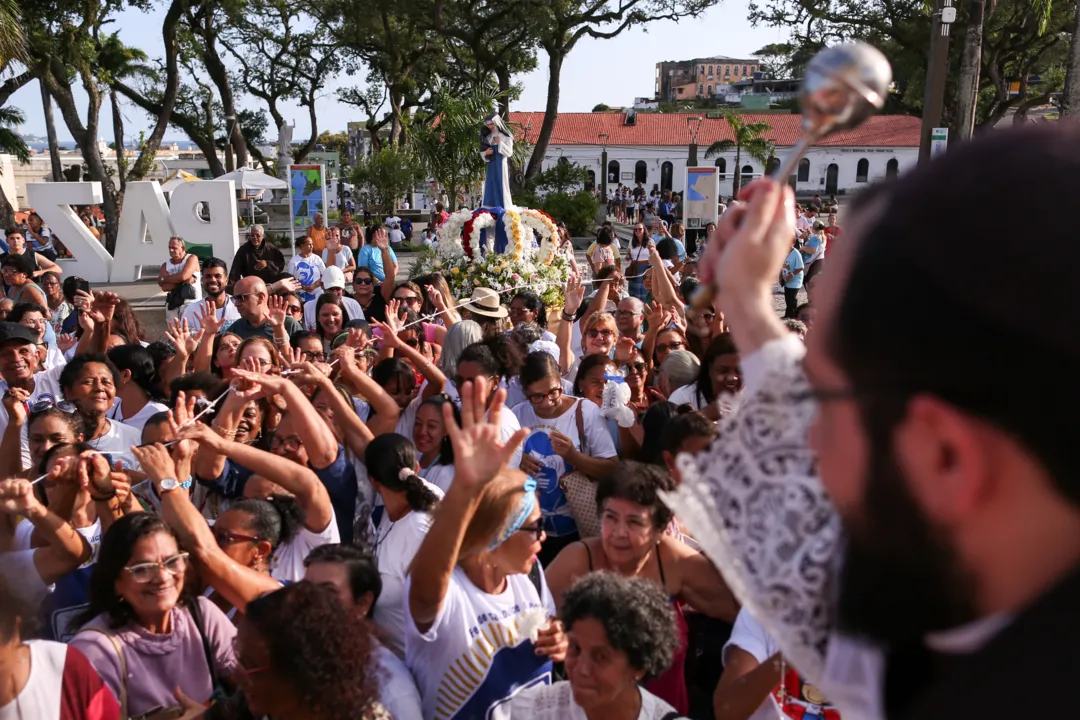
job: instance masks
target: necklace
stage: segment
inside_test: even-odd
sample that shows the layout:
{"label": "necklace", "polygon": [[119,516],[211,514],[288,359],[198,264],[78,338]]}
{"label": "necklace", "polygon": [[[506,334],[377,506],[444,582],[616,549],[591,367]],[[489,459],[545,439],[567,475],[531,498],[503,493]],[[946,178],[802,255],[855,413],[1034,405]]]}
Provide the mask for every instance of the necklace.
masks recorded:
{"label": "necklace", "polygon": [[373,552],[376,557],[378,556],[378,551],[381,545],[386,539],[395,527],[397,521],[390,521],[389,526],[383,534],[379,535],[376,528],[376,537],[373,546]]}

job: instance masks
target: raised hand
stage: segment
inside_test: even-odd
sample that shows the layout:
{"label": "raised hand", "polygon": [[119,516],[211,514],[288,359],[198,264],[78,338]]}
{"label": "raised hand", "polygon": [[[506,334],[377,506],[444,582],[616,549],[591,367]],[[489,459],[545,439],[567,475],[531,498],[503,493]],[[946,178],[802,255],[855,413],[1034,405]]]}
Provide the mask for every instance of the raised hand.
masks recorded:
{"label": "raised hand", "polygon": [[580,307],[583,300],[585,291],[581,279],[578,275],[571,275],[568,279],[565,288],[565,294],[564,311],[569,315],[574,315]]}
{"label": "raised hand", "polygon": [[152,445],[133,447],[132,452],[139,461],[143,472],[149,477],[155,488],[160,491],[160,483],[167,478],[176,479],[176,465],[168,450],[160,442]]}
{"label": "raised hand", "polygon": [[286,378],[276,375],[265,374],[259,371],[235,367],[232,372],[234,377],[247,383],[247,388],[241,389],[238,384],[236,392],[240,398],[255,399],[263,394],[271,395],[280,393],[290,381]]}
{"label": "raised hand", "polygon": [[285,324],[288,303],[285,297],[281,296],[271,296],[267,299],[268,313],[267,322],[275,329],[281,327]]}
{"label": "raised hand", "polygon": [[372,338],[361,328],[349,328],[345,345],[358,351],[362,351],[373,344]]}
{"label": "raised hand", "polygon": [[[388,310],[387,315],[388,323],[383,323],[375,319],[370,320],[370,326],[381,331],[383,345],[390,348],[398,348],[403,344],[397,334],[399,330],[389,323],[393,315]],[[400,319],[396,322],[400,325]]]}
{"label": "raised hand", "polygon": [[112,319],[116,307],[120,302],[119,296],[111,292],[94,292],[93,297],[93,302],[91,309],[94,314],[95,321],[100,322],[104,322]]}
{"label": "raised hand", "polygon": [[77,475],[80,486],[94,496],[111,496],[115,494],[115,488],[113,482],[112,470],[107,461],[101,454],[90,451],[85,451],[78,457]]}
{"label": "raised hand", "polygon": [[435,287],[431,285],[425,285],[424,289],[436,310],[443,311],[447,309],[447,303],[441,292]]}
{"label": "raised hand", "polygon": [[320,383],[328,378],[329,372],[324,371],[323,368],[329,370],[329,366],[321,363],[317,365],[311,362],[299,360],[290,365],[290,380],[301,386],[312,386]]}
{"label": "raised hand", "polygon": [[225,323],[224,314],[222,311],[222,317],[218,318],[217,313],[217,309],[212,301],[208,300],[200,305],[200,312],[198,316],[200,324],[204,332],[212,336],[218,334],[221,330]]}
{"label": "raised hand", "polygon": [[10,387],[3,397],[2,402],[3,406],[7,412],[10,421],[20,426],[26,423],[27,416],[27,411],[26,404],[30,398],[30,393],[23,389],[15,387]]}
{"label": "raised hand", "polygon": [[375,246],[381,250],[386,249],[389,247],[388,234],[384,227],[380,227],[374,234],[372,241]]}
{"label": "raised hand", "polygon": [[74,334],[75,333],[65,333],[57,335],[57,346],[61,352],[65,353],[77,344],[78,340]]}
{"label": "raised hand", "polygon": [[507,465],[517,448],[527,436],[528,430],[518,430],[504,446],[502,441],[500,420],[506,393],[502,388],[496,392],[489,409],[485,408],[484,399],[488,394],[490,386],[486,377],[474,381],[466,381],[461,389],[461,426],[455,421],[452,408],[449,403],[443,405],[443,418],[454,450],[455,482],[472,491],[477,491],[496,476]]}
{"label": "raised hand", "polygon": [[666,325],[666,319],[668,314],[663,305],[660,301],[654,301],[652,304],[647,306],[647,312],[646,317],[648,326],[650,329],[654,328],[661,329]]}

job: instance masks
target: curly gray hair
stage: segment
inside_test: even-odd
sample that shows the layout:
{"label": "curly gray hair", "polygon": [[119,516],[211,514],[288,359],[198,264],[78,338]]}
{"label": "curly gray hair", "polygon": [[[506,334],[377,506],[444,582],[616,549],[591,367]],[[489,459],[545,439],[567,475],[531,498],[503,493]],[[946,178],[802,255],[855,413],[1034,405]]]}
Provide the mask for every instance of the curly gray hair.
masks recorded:
{"label": "curly gray hair", "polygon": [[615,650],[625,653],[629,665],[636,670],[645,672],[647,677],[656,677],[671,666],[679,641],[679,636],[674,612],[662,588],[655,582],[642,578],[625,578],[611,572],[601,571],[583,576],[564,592],[560,617],[567,633],[571,633],[576,622],[587,619],[595,620],[603,626],[609,643]]}

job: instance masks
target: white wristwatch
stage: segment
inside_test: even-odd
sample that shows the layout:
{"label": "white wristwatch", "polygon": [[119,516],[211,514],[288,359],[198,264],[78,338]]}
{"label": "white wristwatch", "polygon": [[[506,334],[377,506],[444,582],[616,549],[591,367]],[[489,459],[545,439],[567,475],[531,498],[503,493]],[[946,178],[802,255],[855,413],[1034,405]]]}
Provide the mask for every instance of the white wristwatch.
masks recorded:
{"label": "white wristwatch", "polygon": [[176,478],[164,478],[159,484],[159,491],[162,495],[182,487],[181,483]]}

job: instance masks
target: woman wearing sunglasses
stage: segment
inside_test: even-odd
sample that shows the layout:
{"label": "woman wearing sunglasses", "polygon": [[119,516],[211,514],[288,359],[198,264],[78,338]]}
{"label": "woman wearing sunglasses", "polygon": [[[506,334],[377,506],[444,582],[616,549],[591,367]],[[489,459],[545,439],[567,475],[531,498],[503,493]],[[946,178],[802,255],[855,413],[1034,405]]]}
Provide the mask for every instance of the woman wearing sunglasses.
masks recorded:
{"label": "woman wearing sunglasses", "polygon": [[[85,655],[121,704],[121,717],[132,718],[209,701],[217,683],[221,684],[237,667],[233,644],[237,632],[223,612],[205,598],[194,599],[184,593],[189,554],[181,551],[173,530],[155,515],[136,512],[117,521],[103,537],[100,557],[90,581],[89,605],[80,618],[85,623],[70,644]],[[180,485],[173,478],[164,492],[176,492]]]}

